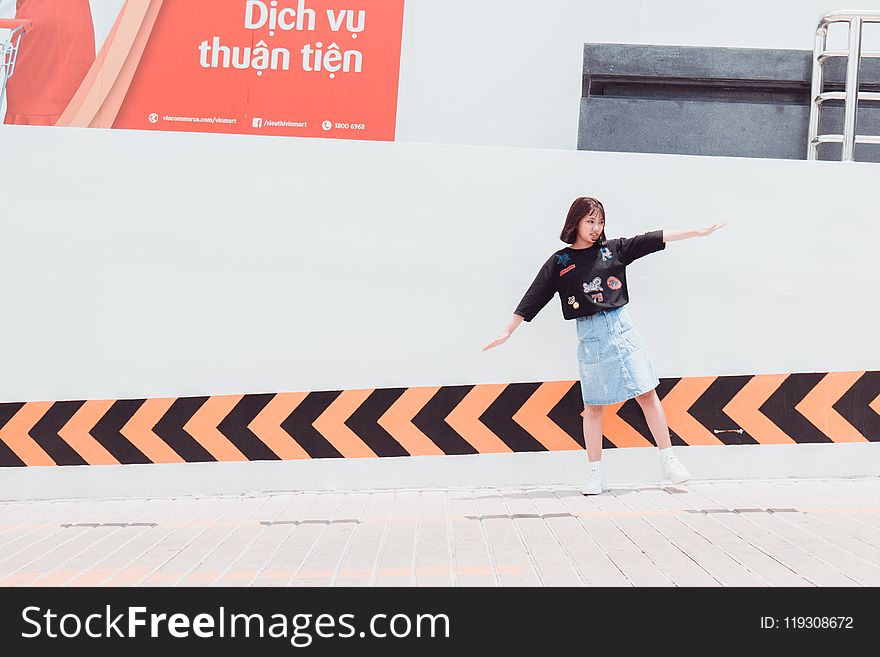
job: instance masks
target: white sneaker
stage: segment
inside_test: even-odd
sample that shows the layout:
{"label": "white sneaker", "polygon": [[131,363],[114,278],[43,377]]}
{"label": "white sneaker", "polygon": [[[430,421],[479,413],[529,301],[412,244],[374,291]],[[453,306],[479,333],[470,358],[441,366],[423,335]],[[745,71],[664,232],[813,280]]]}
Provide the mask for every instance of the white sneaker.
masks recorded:
{"label": "white sneaker", "polygon": [[595,462],[588,462],[586,480],[581,490],[584,495],[600,494],[607,489],[605,482],[604,471],[601,461]]}
{"label": "white sneaker", "polygon": [[682,483],[689,480],[691,476],[687,469],[683,465],[674,454],[671,453],[671,449],[660,450],[662,476],[665,481],[675,484]]}

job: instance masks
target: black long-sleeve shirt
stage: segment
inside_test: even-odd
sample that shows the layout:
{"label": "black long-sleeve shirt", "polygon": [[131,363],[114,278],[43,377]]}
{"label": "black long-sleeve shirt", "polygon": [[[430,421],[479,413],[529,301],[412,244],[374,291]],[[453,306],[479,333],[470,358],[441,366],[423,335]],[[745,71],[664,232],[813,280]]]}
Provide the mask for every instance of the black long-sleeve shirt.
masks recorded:
{"label": "black long-sleeve shirt", "polygon": [[632,237],[607,240],[604,246],[594,243],[591,247],[579,249],[566,247],[554,253],[544,264],[514,312],[530,322],[555,294],[559,293],[564,319],[571,319],[586,316],[625,305],[628,301],[625,267],[639,258],[664,249],[663,230],[657,230]]}

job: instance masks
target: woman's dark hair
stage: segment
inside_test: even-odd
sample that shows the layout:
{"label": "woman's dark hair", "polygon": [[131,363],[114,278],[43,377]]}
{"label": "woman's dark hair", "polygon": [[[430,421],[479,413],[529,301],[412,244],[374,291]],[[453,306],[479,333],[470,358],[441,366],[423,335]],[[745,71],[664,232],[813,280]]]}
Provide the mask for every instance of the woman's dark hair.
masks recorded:
{"label": "woman's dark hair", "polygon": [[[568,212],[560,237],[562,241],[572,245],[575,241],[577,236],[577,229],[579,221],[584,217],[590,215],[599,215],[604,221],[605,217],[605,212],[602,204],[598,199],[591,197],[578,197],[572,204]],[[604,228],[598,240],[600,246],[605,244],[606,240]]]}

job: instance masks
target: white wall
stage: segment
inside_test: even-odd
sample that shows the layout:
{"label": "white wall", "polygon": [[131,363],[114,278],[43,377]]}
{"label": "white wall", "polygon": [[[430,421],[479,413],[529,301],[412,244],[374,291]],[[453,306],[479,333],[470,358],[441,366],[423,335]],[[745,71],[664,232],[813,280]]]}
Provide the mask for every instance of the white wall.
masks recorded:
{"label": "white wall", "polygon": [[[407,0],[402,56],[397,140],[404,141],[576,149],[584,42],[792,49],[811,50],[818,16],[839,7],[830,0],[745,0],[707,3],[703,0],[479,0],[447,0]],[[880,24],[866,27],[864,48],[880,50]],[[861,0],[858,10],[880,10],[879,0]],[[844,33],[830,32],[832,46],[839,47]]]}
{"label": "white wall", "polygon": [[481,347],[502,329],[542,261],[562,245],[557,238],[571,198],[591,193],[606,203],[609,236],[729,221],[729,227],[709,238],[674,243],[630,267],[631,307],[661,377],[880,369],[876,206],[875,165],[495,148],[7,126],[0,134],[1,161],[16,163],[0,177],[0,281],[4,282],[0,342],[4,350],[0,401],[120,398],[576,379],[574,322],[564,322],[556,299],[501,348],[483,353]]}
{"label": "white wall", "polygon": [[[344,459],[95,466],[5,468],[0,479],[0,496],[3,500],[201,495],[300,490],[310,491],[398,489],[475,488],[568,486],[581,486],[586,456],[582,450],[527,453],[400,457],[373,459]],[[876,477],[880,469],[880,444],[874,443],[837,444],[694,446],[677,449],[695,480],[869,477]],[[606,449],[603,458],[608,486],[658,485],[659,459],[656,448]]]}

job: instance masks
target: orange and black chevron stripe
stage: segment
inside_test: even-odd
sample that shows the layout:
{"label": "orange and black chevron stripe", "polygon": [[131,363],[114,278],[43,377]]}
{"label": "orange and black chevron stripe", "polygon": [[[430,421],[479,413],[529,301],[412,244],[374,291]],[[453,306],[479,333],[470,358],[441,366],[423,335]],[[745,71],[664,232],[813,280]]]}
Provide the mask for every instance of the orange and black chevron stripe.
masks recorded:
{"label": "orange and black chevron stripe", "polygon": [[[580,385],[577,381],[547,382],[145,399],[0,403],[0,466],[127,464],[442,455],[583,449]],[[880,442],[880,371],[678,378],[661,379],[659,389],[675,445],[707,445]],[[640,447],[654,444],[636,400],[607,407],[602,421],[605,447]]]}

